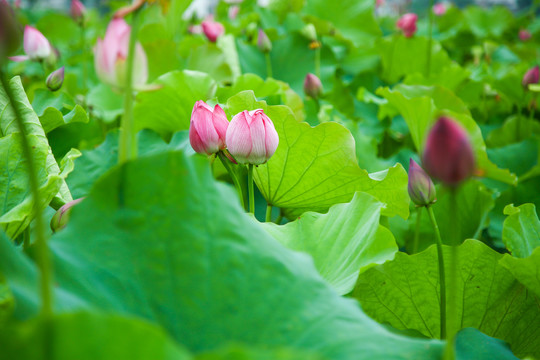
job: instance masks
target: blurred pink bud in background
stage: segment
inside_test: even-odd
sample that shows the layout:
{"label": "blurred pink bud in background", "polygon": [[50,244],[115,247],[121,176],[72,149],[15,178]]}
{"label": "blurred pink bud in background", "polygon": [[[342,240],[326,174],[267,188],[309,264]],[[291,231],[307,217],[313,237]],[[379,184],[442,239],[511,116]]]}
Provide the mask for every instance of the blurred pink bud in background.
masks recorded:
{"label": "blurred pink bud in background", "polygon": [[405,37],[412,37],[416,31],[417,29],[416,24],[417,18],[418,18],[416,14],[412,13],[407,13],[402,16],[397,22],[397,27],[402,30],[403,33]]}

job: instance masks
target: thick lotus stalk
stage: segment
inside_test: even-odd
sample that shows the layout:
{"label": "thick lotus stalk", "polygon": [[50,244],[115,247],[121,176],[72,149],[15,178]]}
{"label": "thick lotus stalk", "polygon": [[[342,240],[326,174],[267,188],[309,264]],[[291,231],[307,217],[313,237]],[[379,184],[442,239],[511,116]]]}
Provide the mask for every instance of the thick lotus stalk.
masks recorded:
{"label": "thick lotus stalk", "polygon": [[193,108],[190,122],[189,137],[190,143],[193,149],[198,153],[210,155],[226,148],[225,139],[227,130],[229,123],[223,110],[217,103],[213,109],[203,101],[199,100],[195,104]]}

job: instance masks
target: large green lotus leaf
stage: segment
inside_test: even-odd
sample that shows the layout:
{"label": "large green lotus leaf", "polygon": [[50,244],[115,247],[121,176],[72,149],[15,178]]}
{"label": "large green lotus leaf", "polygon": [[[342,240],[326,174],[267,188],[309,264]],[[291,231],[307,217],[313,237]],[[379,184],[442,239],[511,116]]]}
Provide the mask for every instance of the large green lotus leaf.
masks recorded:
{"label": "large green lotus leaf", "polygon": [[[21,133],[12,133],[0,139],[0,197],[2,205],[0,212],[0,227],[10,238],[14,239],[24,231],[33,219],[33,203],[29,185],[27,162],[23,152]],[[33,159],[36,167],[42,208],[47,207],[59,190],[63,180],[59,175],[47,176],[46,165],[48,153],[48,147],[41,139],[34,135],[29,135],[28,140],[30,145],[33,149]]]}
{"label": "large green lotus leaf", "polygon": [[255,348],[249,347],[244,345],[234,344],[219,349],[198,354],[195,358],[197,360],[327,360],[316,353],[287,348],[271,348],[273,349]]}
{"label": "large green lotus leaf", "polygon": [[356,191],[368,192],[386,205],[381,214],[388,216],[398,215],[407,219],[409,212],[409,199],[407,191],[407,175],[400,164],[378,173],[369,174],[364,170],[359,168],[356,159],[353,136],[345,127],[337,123],[329,122],[314,127],[296,121],[290,109],[284,106],[269,106],[264,102],[258,102],[251,91],[245,91],[229,99],[227,103],[227,110],[231,115],[241,111],[262,108],[273,121],[280,139],[279,145],[274,155],[266,164],[258,166],[253,174],[258,187],[268,203],[285,209],[288,217],[293,218],[307,211],[323,212],[336,203],[349,202]]}
{"label": "large green lotus leaf", "polygon": [[117,119],[123,112],[123,97],[118,93],[113,91],[111,87],[102,83],[100,83],[89,91],[86,97],[86,101],[89,107],[91,107],[94,115],[107,123],[111,123],[117,120]]}
{"label": "large green lotus leaf", "polygon": [[236,76],[240,76],[240,64],[237,52],[232,35],[219,36],[217,43],[205,42],[197,46],[193,45],[190,49],[189,55],[187,59],[186,68],[190,70],[205,73],[218,82],[233,82]]}
{"label": "large green lotus leaf", "polygon": [[[75,159],[73,172],[68,176],[67,181],[75,198],[79,198],[87,195],[96,180],[108,170],[115,166],[118,162],[118,132],[109,132],[104,142],[96,148],[91,150],[84,150],[80,158]],[[149,130],[142,130],[137,134],[138,156],[142,157],[170,150],[183,150],[189,153],[194,153],[189,143],[188,135],[186,131],[175,133],[172,138],[169,144],[165,143],[159,135]]]}
{"label": "large green lotus leaf", "polygon": [[[428,39],[424,37],[415,37],[409,38],[399,35],[394,35],[380,40],[377,45],[381,58],[383,69],[381,77],[388,83],[397,83],[402,77],[416,73],[426,74],[427,60]],[[431,74],[438,74],[451,64],[451,60],[446,52],[438,42],[433,41],[431,52]]]}
{"label": "large green lotus leaf", "polygon": [[[110,171],[96,183],[90,195],[74,209],[68,226],[50,239],[49,245],[54,256],[56,309],[72,310],[88,307],[138,316],[160,325],[175,339],[195,352],[212,350],[233,342],[266,348],[292,347],[301,351],[313,351],[332,359],[404,359],[408,358],[439,359],[443,344],[435,340],[411,339],[391,333],[364,314],[354,300],[342,298],[320,277],[309,256],[287,249],[276,241],[245,213],[236,199],[234,188],[215,181],[205,158],[187,156],[180,152],[170,152],[151,157],[141,158]],[[22,320],[38,312],[36,269],[25,256],[3,237],[0,242],[0,271],[6,276],[17,302],[14,317]]]}
{"label": "large green lotus leaf", "polygon": [[162,86],[161,90],[142,92],[137,95],[137,103],[134,108],[135,125],[137,129],[142,129],[146,128],[154,130],[164,136],[169,135],[177,131],[189,129],[191,114],[195,102],[199,100],[206,100],[212,97],[215,90],[215,83],[209,75],[199,72],[183,70],[185,71],[174,71],[163,75],[154,82]]}
{"label": "large green lotus leaf", "polygon": [[156,23],[150,23],[143,26],[139,31],[138,38],[144,49],[147,56],[148,62],[149,81],[152,81],[161,75],[174,70],[181,68],[181,61],[177,49],[177,44],[172,39],[163,22]]}
{"label": "large green lotus leaf", "polygon": [[[16,76],[9,83],[18,109],[26,128],[27,134],[36,136],[47,148],[47,156],[45,166],[48,176],[54,176],[59,175],[61,171],[55,159],[42,126],[37,115],[30,104],[22,85],[20,77]],[[0,115],[0,133],[5,136],[14,133],[19,133],[19,130],[13,109],[3,87],[0,87]],[[64,203],[73,199],[65,181],[63,179],[59,192],[55,196],[59,202]]]}
{"label": "large green lotus leaf", "polygon": [[381,32],[374,17],[374,2],[369,0],[344,0],[330,3],[324,0],[307,0],[304,13],[329,22],[346,38],[357,44],[373,41],[375,37],[380,36]]}
{"label": "large green lotus leaf", "polygon": [[522,258],[530,256],[535,248],[540,247],[540,222],[536,212],[536,208],[534,204],[525,204],[515,207],[511,204],[504,208],[504,214],[508,215],[503,224],[503,230],[502,239],[508,249],[514,257]]}
{"label": "large green lotus leaf", "polygon": [[43,353],[47,353],[46,359],[53,360],[93,360],[97,359],[104,360],[130,359],[137,360],[155,359],[160,360],[187,360],[192,358],[187,351],[180,348],[163,330],[156,326],[140,319],[123,317],[118,315],[105,314],[94,312],[78,312],[55,315],[48,323],[35,319],[26,322],[12,323],[0,331],[0,345],[2,349],[2,359],[40,360],[45,358]]}
{"label": "large green lotus leaf", "polygon": [[348,293],[353,289],[359,272],[365,270],[372,265],[392,259],[398,250],[395,240],[391,232],[379,225],[380,211],[384,205],[373,197],[365,193],[356,193],[351,203],[334,205],[329,210],[327,214],[307,212],[295,221],[282,225],[278,225],[271,223],[262,223],[261,226],[272,236],[288,248],[310,254],[313,258],[317,269],[324,279],[332,285],[338,293],[343,295]]}
{"label": "large green lotus leaf", "polygon": [[32,105],[46,134],[60,126],[71,123],[87,123],[89,120],[87,114],[81,106],[76,104],[70,96],[63,92],[55,93],[47,90],[39,89],[35,91]]}
{"label": "large green lotus leaf", "polygon": [[493,37],[500,37],[511,25],[513,18],[512,13],[506,8],[502,6],[496,7],[489,9],[470,6],[464,12],[465,22],[469,27],[473,34],[480,38]]}
{"label": "large green lotus leaf", "polygon": [[437,119],[437,115],[442,111],[462,125],[468,132],[475,154],[478,171],[483,175],[492,179],[511,184],[517,184],[517,177],[506,169],[500,169],[487,158],[486,148],[481,131],[471,116],[464,103],[449,90],[438,86],[425,87],[421,86],[398,85],[391,90],[387,87],[379,88],[376,93],[386,98],[391,106],[395,108],[402,115],[406,122],[417,150],[422,153],[426,138],[431,127]]}
{"label": "large green lotus leaf", "polygon": [[540,298],[540,247],[536,247],[528,257],[524,258],[516,258],[506,253],[499,263],[506,268],[513,274],[516,279],[524,285],[538,297]]}
{"label": "large green lotus leaf", "polygon": [[473,328],[465,328],[458,332],[456,339],[456,351],[455,349],[456,360],[468,360],[472,359],[477,360],[518,360],[518,358],[514,355],[505,342],[495,338],[490,337]]}
{"label": "large green lotus leaf", "polygon": [[[520,283],[516,279],[499,261],[503,256],[477,240],[468,240],[458,248],[456,313],[462,327],[473,327],[490,336],[501,339],[509,343],[513,352],[519,357],[528,356],[538,357],[540,353],[540,311],[537,297]],[[379,322],[386,322],[399,329],[414,329],[429,337],[440,337],[439,306],[439,280],[437,254],[435,245],[413,256],[402,253],[398,253],[393,261],[374,267],[359,275],[358,282],[353,295],[360,300],[363,310]],[[446,283],[449,284],[450,264],[445,261]],[[450,256],[451,248],[444,246],[444,255],[447,260]]]}
{"label": "large green lotus leaf", "polygon": [[5,278],[0,274],[0,330],[3,326],[5,321],[11,314],[13,310],[14,306],[14,298],[12,293],[6,282]]}

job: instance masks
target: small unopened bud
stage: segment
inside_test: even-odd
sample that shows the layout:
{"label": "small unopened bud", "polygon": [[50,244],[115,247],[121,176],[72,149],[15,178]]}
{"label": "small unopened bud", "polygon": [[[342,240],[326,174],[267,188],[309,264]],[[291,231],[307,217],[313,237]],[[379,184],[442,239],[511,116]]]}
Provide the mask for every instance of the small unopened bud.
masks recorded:
{"label": "small unopened bud", "polygon": [[308,39],[308,40],[313,41],[317,41],[317,32],[315,26],[311,23],[310,23],[306,25],[301,29],[300,33]]}
{"label": "small unopened bud", "polygon": [[265,53],[269,53],[270,52],[272,48],[272,44],[270,40],[266,34],[262,29],[259,29],[258,34],[257,46],[261,52]]}
{"label": "small unopened bud", "polygon": [[55,232],[60,230],[64,228],[68,223],[73,206],[74,206],[84,200],[84,197],[69,202],[63,205],[55,214],[51,220],[50,225],[51,229]]}
{"label": "small unopened bud", "polygon": [[216,42],[218,37],[224,34],[225,30],[224,26],[220,23],[212,20],[206,20],[201,23],[201,24],[203,32],[208,39],[210,41],[215,43]]}
{"label": "small unopened bud", "polygon": [[6,0],[0,0],[0,63],[8,56],[15,52],[19,48],[22,41],[22,33],[21,28],[16,19],[16,16]]}
{"label": "small unopened bud", "polygon": [[444,3],[438,3],[434,5],[432,9],[434,14],[438,16],[440,16],[444,15],[447,11],[447,5]]}
{"label": "small unopened bud", "polygon": [[426,170],[431,176],[441,181],[446,185],[454,187],[472,175],[475,169],[475,159],[473,150],[467,132],[460,125],[450,118],[442,116],[435,124],[429,132],[423,154],[423,163]]}
{"label": "small unopened bud", "polygon": [[416,23],[418,18],[416,14],[412,13],[406,13],[397,21],[396,26],[403,32],[404,36],[408,38],[412,37],[415,33],[417,29]]}
{"label": "small unopened bud", "polygon": [[528,41],[532,36],[532,35],[529,31],[525,29],[521,29],[519,32],[519,37],[521,41]]}
{"label": "small unopened bud", "polygon": [[411,199],[417,206],[426,206],[436,202],[436,192],[434,184],[429,176],[413,159],[410,159],[408,178],[408,192]]}
{"label": "small unopened bud", "polygon": [[527,89],[529,84],[535,84],[539,83],[540,77],[540,68],[538,65],[528,70],[525,74],[522,81],[522,85]]}
{"label": "small unopened bud", "polygon": [[46,82],[48,89],[54,92],[60,89],[63,83],[64,79],[64,67],[61,67],[53,72],[47,77]]}
{"label": "small unopened bud", "polygon": [[323,90],[321,81],[320,80],[317,76],[311,73],[308,73],[305,78],[304,85],[304,93],[314,99],[316,99],[321,95]]}
{"label": "small unopened bud", "polygon": [[72,0],[71,2],[70,11],[71,17],[77,22],[81,24],[84,22],[84,18],[86,13],[86,9],[82,2],[78,0]]}

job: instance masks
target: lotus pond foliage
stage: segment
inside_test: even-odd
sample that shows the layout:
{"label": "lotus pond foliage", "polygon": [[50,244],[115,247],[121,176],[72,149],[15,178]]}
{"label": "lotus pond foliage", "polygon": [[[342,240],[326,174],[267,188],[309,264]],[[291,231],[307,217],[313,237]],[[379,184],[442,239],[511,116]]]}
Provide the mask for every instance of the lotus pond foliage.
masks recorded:
{"label": "lotus pond foliage", "polygon": [[254,0],[220,1],[205,17],[190,12],[191,0],[85,2],[74,0],[63,11],[28,2],[0,0],[0,200],[0,359],[344,359],[540,359],[540,164],[539,86],[540,38],[539,1],[513,12],[503,6],[483,7],[431,1],[427,7],[396,8],[391,0],[271,0],[263,7]]}

